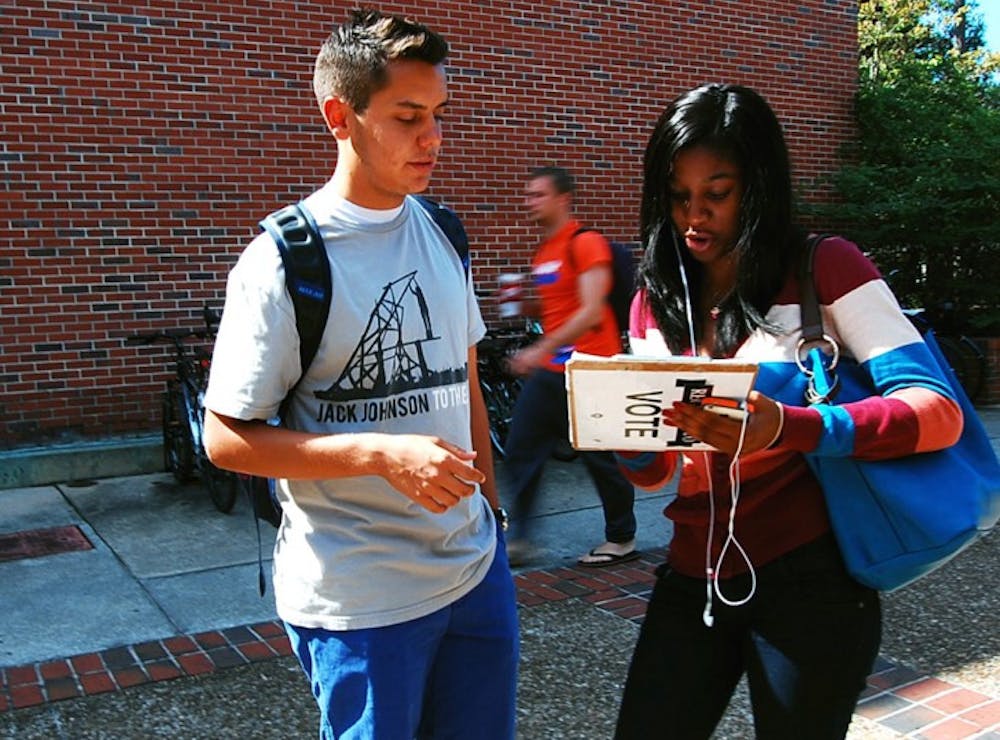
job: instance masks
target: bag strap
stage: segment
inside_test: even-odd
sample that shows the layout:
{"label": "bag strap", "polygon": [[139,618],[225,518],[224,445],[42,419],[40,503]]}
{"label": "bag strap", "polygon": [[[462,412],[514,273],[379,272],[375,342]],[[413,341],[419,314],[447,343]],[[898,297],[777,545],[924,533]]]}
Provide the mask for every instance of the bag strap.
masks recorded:
{"label": "bag strap", "polygon": [[815,255],[818,245],[827,238],[829,234],[814,234],[807,239],[799,277],[801,323],[802,340],[807,343],[822,340],[824,336],[822,320],[815,284]]}
{"label": "bag strap", "polygon": [[[808,380],[804,398],[810,406],[823,403],[830,403],[840,389],[839,378],[835,371],[839,361],[839,348],[836,342],[824,332],[820,307],[815,280],[815,254],[819,244],[831,235],[825,234],[814,234],[807,239],[800,268],[799,277],[801,328],[801,336],[795,350],[795,360],[799,370],[807,376]],[[833,354],[829,361],[809,369],[803,361],[802,354],[805,347],[813,343],[824,343],[830,346]]]}

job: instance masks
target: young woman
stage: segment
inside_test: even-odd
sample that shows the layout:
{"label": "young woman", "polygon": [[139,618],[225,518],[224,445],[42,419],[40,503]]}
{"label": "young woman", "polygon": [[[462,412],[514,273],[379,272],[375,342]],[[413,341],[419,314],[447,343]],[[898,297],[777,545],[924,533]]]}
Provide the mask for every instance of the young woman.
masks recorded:
{"label": "young woman", "polygon": [[800,325],[797,273],[802,263],[807,236],[793,222],[789,157],[779,122],[766,101],[752,90],[733,85],[710,85],[691,90],[670,103],[656,125],[645,152],[641,228],[645,250],[629,329],[635,353],[736,357],[760,364],[746,423],[680,402],[664,413],[665,421],[721,451],[709,453],[619,453],[620,464],[635,485],[658,489],[680,468],[679,496],[665,511],[675,527],[666,564],[661,568],[631,664],[618,721],[617,738],[709,738],[743,673],[748,676],[757,738],[843,738],[879,647],[881,622],[878,594],[854,581],[845,570],[826,513],[824,495],[802,453],[880,459],[946,447],[959,438],[962,414],[938,376],[908,359],[923,344],[871,262],[852,244],[838,237],[822,240],[815,255],[816,286],[827,333],[870,373],[876,393],[868,399],[835,407],[809,407],[803,396],[804,380],[795,362]]}

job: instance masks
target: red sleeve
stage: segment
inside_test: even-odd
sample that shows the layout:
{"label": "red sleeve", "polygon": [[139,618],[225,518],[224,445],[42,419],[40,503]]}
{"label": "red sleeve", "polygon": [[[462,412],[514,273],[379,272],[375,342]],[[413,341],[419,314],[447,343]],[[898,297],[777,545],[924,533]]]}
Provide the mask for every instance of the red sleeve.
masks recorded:
{"label": "red sleeve", "polygon": [[610,264],[612,260],[611,248],[604,236],[594,231],[586,231],[573,238],[569,244],[570,255],[573,268],[578,274],[585,272],[599,264]]}

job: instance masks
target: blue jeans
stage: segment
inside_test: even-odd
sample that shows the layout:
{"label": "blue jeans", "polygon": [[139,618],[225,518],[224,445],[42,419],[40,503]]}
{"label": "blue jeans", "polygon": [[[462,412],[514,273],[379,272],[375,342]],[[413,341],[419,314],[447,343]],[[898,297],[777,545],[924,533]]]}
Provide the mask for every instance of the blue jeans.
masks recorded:
{"label": "blue jeans", "polygon": [[[510,489],[512,504],[510,537],[527,537],[528,520],[534,511],[543,470],[558,441],[569,439],[567,392],[563,373],[537,369],[526,381],[518,397],[505,447],[503,469]],[[597,490],[604,512],[606,540],[624,544],[635,537],[636,521],[633,510],[635,493],[634,488],[621,473],[612,452],[587,451],[579,454]]]}
{"label": "blue jeans", "polygon": [[[714,601],[714,626],[707,628],[701,619],[706,599],[705,580],[683,576],[662,565],[632,659],[619,714],[616,736],[619,740],[661,738],[700,740],[709,737],[725,710],[741,674],[747,674],[758,740],[797,738],[820,740],[845,737],[855,705],[877,656],[881,635],[881,614],[878,593],[857,583],[845,571],[833,535],[826,535],[759,569],[756,595],[745,606],[729,607]],[[749,592],[749,577],[737,577],[720,582],[723,594],[736,601]]]}
{"label": "blue jeans", "polygon": [[475,738],[511,740],[515,729],[515,695],[519,650],[516,605],[513,583],[501,537],[490,570],[482,583],[455,603],[425,617],[386,627],[338,632],[285,625],[293,648],[309,680],[320,709],[320,738],[380,739],[385,738]]}

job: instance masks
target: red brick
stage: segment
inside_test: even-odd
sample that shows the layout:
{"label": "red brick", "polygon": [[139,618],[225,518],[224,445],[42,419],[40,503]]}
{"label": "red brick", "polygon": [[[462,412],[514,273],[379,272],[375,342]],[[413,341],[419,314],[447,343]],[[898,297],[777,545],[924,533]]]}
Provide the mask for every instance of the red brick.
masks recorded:
{"label": "red brick", "polygon": [[103,671],[105,667],[100,655],[96,653],[90,653],[76,656],[71,659],[71,663],[77,674],[82,674]]}
{"label": "red brick", "polygon": [[214,665],[207,655],[200,653],[196,654],[188,654],[177,657],[177,661],[181,668],[189,675],[197,675],[214,671]]}
{"label": "red brick", "polygon": [[946,714],[959,714],[973,707],[988,701],[991,697],[963,688],[946,693],[925,702],[928,705]]}
{"label": "red brick", "polygon": [[580,577],[580,572],[578,569],[570,568],[556,568],[545,571],[540,571],[557,579],[564,580],[571,580],[578,581]]}
{"label": "red brick", "polygon": [[124,668],[119,670],[113,671],[115,681],[119,687],[124,688],[148,683],[149,679],[148,675],[141,668]]}
{"label": "red brick", "polygon": [[184,636],[178,636],[180,637],[170,638],[163,641],[164,646],[170,654],[176,656],[200,651],[198,646],[190,637]]}
{"label": "red brick", "polygon": [[42,678],[47,680],[51,679],[64,678],[72,675],[73,671],[70,665],[66,660],[55,661],[42,664],[39,668]]}
{"label": "red brick", "polygon": [[551,584],[561,580],[547,571],[540,570],[521,573],[515,576],[514,580],[516,585],[530,588],[534,588],[536,584]]}
{"label": "red brick", "polygon": [[13,687],[9,690],[10,697],[14,708],[18,709],[41,704],[45,701],[44,695],[40,686],[21,685]]}
{"label": "red brick", "polygon": [[621,598],[627,595],[626,592],[616,589],[607,590],[595,592],[584,597],[584,600],[590,603],[601,605],[606,602]]}
{"label": "red brick", "polygon": [[955,685],[933,677],[926,677],[912,684],[906,685],[894,690],[895,694],[911,701],[917,702],[922,701],[930,697],[955,689]]}
{"label": "red brick", "polygon": [[1000,725],[1000,701],[994,700],[961,713],[960,717],[964,720],[975,723],[984,728]]}
{"label": "red brick", "polygon": [[214,631],[209,632],[205,632],[193,635],[193,638],[200,647],[207,649],[223,646],[228,644],[226,638],[220,632]]}
{"label": "red brick", "polygon": [[267,643],[245,643],[238,646],[238,650],[249,661],[254,662],[275,657],[275,651],[272,650]]}
{"label": "red brick", "polygon": [[921,729],[919,736],[922,740],[960,740],[964,738],[968,738],[978,733],[981,729],[975,725],[956,718],[951,718],[927,728]]}
{"label": "red brick", "polygon": [[76,697],[81,695],[81,690],[74,679],[64,677],[45,682],[45,695],[49,701],[57,701]]}
{"label": "red brick", "polygon": [[286,634],[284,629],[278,622],[263,622],[251,626],[252,630],[261,637],[266,638]]}
{"label": "red brick", "polygon": [[292,654],[291,644],[287,635],[267,639],[266,643],[280,656],[288,656]]}
{"label": "red brick", "polygon": [[115,683],[108,673],[91,673],[80,676],[79,680],[85,694],[89,695],[103,693],[115,690],[117,688]]}
{"label": "red brick", "polygon": [[518,604],[524,607],[531,607],[546,603],[546,600],[538,596],[522,590],[518,590],[517,595],[517,600]]}
{"label": "red brick", "polygon": [[169,661],[158,661],[152,663],[146,664],[145,668],[151,681],[158,682],[156,681],[170,680],[182,676],[183,672],[175,665]]}
{"label": "red brick", "polygon": [[6,668],[6,682],[9,687],[15,687],[23,685],[39,684],[39,676],[34,666],[18,666],[20,667]]}

